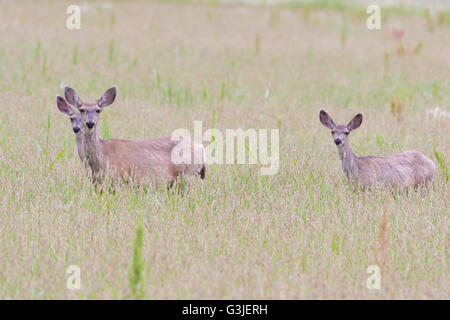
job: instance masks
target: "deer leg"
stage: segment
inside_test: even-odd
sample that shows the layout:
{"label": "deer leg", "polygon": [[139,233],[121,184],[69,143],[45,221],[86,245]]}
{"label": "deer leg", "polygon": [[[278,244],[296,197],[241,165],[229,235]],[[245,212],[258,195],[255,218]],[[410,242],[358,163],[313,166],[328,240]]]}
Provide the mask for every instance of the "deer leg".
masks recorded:
{"label": "deer leg", "polygon": [[183,180],[181,175],[178,175],[178,176],[174,178],[169,181],[167,189],[170,190],[172,190],[176,189],[178,194],[181,195],[183,192]]}
{"label": "deer leg", "polygon": [[179,176],[178,180],[177,178],[177,187],[178,195],[182,195],[183,193],[183,181],[182,176]]}

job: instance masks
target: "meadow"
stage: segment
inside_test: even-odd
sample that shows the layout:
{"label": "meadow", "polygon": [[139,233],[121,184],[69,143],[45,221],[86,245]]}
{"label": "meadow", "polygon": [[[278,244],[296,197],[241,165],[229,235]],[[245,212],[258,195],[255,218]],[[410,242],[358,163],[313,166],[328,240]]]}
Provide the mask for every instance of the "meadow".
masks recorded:
{"label": "meadow", "polygon": [[[341,5],[301,5],[297,3],[272,6],[236,4],[137,1],[81,2],[81,30],[66,29],[66,1],[0,1],[0,299],[441,299],[450,299],[449,259],[450,49],[450,12],[399,9],[381,10],[382,29],[367,30],[365,9]],[[56,107],[55,94],[62,95],[61,82],[71,86],[87,101],[97,99],[109,87],[118,85],[118,99],[101,114],[100,133],[103,138],[138,139],[170,135],[177,127],[192,130],[195,121],[202,121],[205,128],[280,129],[280,167],[277,175],[261,176],[259,165],[208,165],[205,180],[190,180],[182,196],[159,187],[148,190],[118,184],[116,192],[98,193],[86,175],[79,160],[69,120]],[[330,132],[319,123],[319,109],[325,109],[338,123],[346,123],[358,112],[364,113],[363,125],[348,137],[356,155],[386,155],[413,149],[432,158],[438,169],[433,187],[396,193],[381,189],[357,192],[347,183]],[[378,264],[382,274],[380,291],[367,289],[367,267]],[[67,268],[72,264],[80,267],[81,289],[67,289]]]}

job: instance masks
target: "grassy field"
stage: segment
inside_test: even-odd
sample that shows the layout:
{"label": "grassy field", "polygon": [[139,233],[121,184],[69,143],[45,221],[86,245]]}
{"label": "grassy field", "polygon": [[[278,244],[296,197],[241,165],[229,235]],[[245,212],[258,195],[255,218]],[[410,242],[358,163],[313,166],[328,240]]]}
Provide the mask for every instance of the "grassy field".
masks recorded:
{"label": "grassy field", "polygon": [[[429,16],[420,12],[382,11],[382,30],[368,31],[365,10],[289,5],[274,7],[236,5],[130,2],[83,2],[81,30],[67,30],[65,1],[1,1],[0,12],[0,299],[92,299],[96,298],[197,299],[305,299],[386,299],[450,299],[449,234],[450,185],[448,179],[450,144],[450,27],[448,11]],[[258,165],[208,165],[206,180],[192,180],[181,197],[158,188],[147,191],[120,185],[115,193],[97,194],[80,165],[69,120],[57,110],[54,96],[62,93],[61,82],[73,86],[84,100],[94,100],[114,84],[119,85],[117,101],[103,112],[100,127],[101,137],[135,139],[170,135],[175,128],[193,128],[194,120],[202,120],[204,128],[257,128],[280,129],[280,169],[277,175],[262,176]],[[363,125],[349,137],[356,155],[388,155],[413,148],[433,159],[439,169],[433,188],[396,194],[381,189],[356,193],[346,182],[330,132],[319,123],[318,111],[323,107],[338,123],[347,123],[358,111],[364,114]],[[381,290],[368,290],[366,267],[377,264],[382,270]],[[81,290],[66,289],[67,267],[75,264],[81,269]],[[394,29],[405,31],[401,39],[395,36]]]}

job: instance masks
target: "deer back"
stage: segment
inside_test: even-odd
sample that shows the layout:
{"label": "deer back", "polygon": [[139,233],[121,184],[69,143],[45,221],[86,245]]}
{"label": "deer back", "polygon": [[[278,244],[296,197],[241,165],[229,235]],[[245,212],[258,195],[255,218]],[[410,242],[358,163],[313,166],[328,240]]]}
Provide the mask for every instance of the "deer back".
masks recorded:
{"label": "deer back", "polygon": [[376,157],[370,156],[357,158],[358,174],[358,178],[360,185],[367,186],[375,184],[379,182],[393,186],[401,186],[406,187],[413,186],[417,186],[424,183],[433,181],[435,169],[435,163],[421,153],[416,151],[407,151],[402,153],[385,157]]}

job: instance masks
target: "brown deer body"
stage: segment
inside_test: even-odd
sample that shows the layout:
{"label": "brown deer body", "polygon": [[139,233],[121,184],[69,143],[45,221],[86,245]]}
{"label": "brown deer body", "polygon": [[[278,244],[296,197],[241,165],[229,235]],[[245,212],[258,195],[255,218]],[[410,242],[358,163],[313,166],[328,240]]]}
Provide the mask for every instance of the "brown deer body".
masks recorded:
{"label": "brown deer body", "polygon": [[[126,181],[132,181],[141,184],[147,184],[161,179],[172,185],[175,180],[187,175],[205,177],[205,155],[203,145],[187,141],[173,140],[169,137],[155,138],[142,140],[100,139],[97,132],[97,126],[100,114],[103,108],[113,103],[116,95],[116,87],[107,90],[101,98],[95,103],[83,103],[73,89],[65,86],[65,95],[68,102],[79,109],[83,125],[85,126],[83,139],[86,160],[92,171],[92,175],[95,182],[100,182],[105,175],[117,176]],[[184,146],[183,150],[191,153],[192,162],[184,164],[173,161],[173,151],[175,146],[180,146],[180,144]]]}
{"label": "brown deer body", "polygon": [[348,125],[335,125],[332,119],[325,111],[320,110],[320,120],[323,125],[330,129],[335,143],[338,148],[339,156],[341,160],[343,170],[349,179],[356,182],[363,188],[378,184],[388,185],[394,187],[416,187],[433,181],[436,169],[434,162],[418,151],[407,151],[390,156],[380,157],[371,156],[357,157],[353,152],[348,141],[348,136],[351,131],[356,129],[362,124],[362,114],[358,114],[352,119]]}

